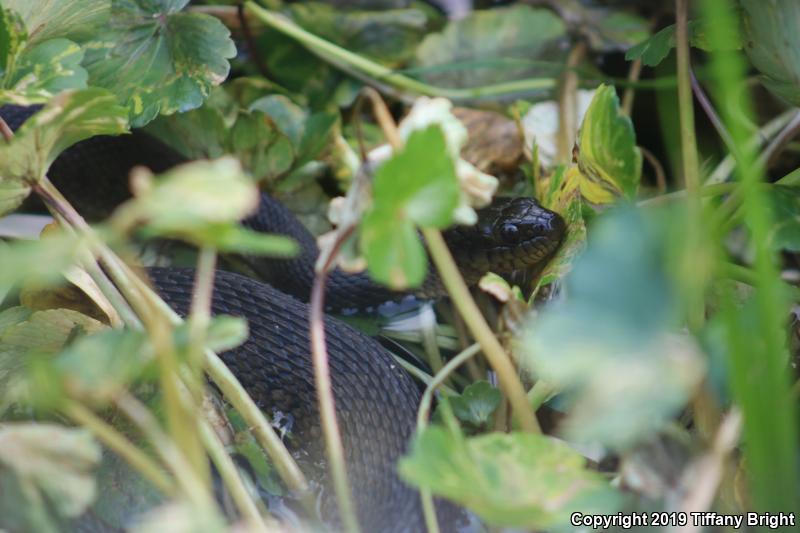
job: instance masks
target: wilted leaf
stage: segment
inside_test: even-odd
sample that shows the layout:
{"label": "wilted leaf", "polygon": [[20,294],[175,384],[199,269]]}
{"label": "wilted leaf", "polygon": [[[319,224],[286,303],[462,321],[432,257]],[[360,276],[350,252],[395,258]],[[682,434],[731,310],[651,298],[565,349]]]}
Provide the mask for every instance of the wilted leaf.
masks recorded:
{"label": "wilted leaf", "polygon": [[543,202],[544,206],[560,214],[566,223],[567,228],[565,240],[559,248],[556,254],[541,273],[535,292],[541,287],[559,280],[569,272],[575,259],[584,248],[586,243],[586,228],[582,212],[583,202],[581,192],[581,182],[586,179],[575,165],[568,168],[559,167],[550,179],[550,186]]}
{"label": "wilted leaf", "polygon": [[57,531],[58,518],[75,517],[81,514],[95,498],[96,488],[92,472],[100,460],[101,450],[87,431],[67,428],[50,424],[18,423],[0,425],[0,486],[4,495],[0,500],[0,527],[9,528],[16,531]]}
{"label": "wilted leaf", "polygon": [[16,132],[11,142],[0,145],[0,182],[25,183],[38,182],[45,174],[52,163],[65,148],[94,135],[111,135],[123,133],[127,130],[124,110],[117,105],[115,97],[106,90],[93,88],[83,90],[65,91],[49,100],[45,106],[26,120]]}
{"label": "wilted leaf", "polygon": [[132,126],[143,126],[157,115],[186,111],[200,106],[213,86],[225,80],[229,71],[228,59],[234,56],[236,51],[227,29],[218,19],[204,14],[180,12],[189,0],[113,0],[110,19],[102,32],[98,32],[84,43],[86,54],[84,64],[90,75],[90,84],[111,90],[127,108]]}
{"label": "wilted leaf", "polygon": [[642,155],[636,144],[635,133],[630,118],[622,114],[619,109],[619,102],[614,87],[601,85],[597,90],[584,118],[578,139],[579,149],[578,164],[581,171],[599,190],[591,192],[582,185],[582,192],[590,201],[601,203],[608,201],[607,194],[623,194],[630,198],[635,196],[640,181],[642,162]]}
{"label": "wilted leaf", "polygon": [[559,75],[566,48],[560,45],[566,35],[564,22],[549,9],[537,9],[522,5],[512,7],[473,11],[465,17],[457,21],[451,21],[441,33],[429,34],[417,48],[415,64],[421,72],[421,77],[430,83],[450,87],[473,87],[524,78],[551,76]]}
{"label": "wilted leaf", "polygon": [[94,319],[72,310],[66,308],[34,312],[28,319],[7,328],[0,336],[0,346],[4,349],[11,348],[27,352],[48,353],[54,353],[60,350],[76,331],[84,333],[93,333],[103,329],[107,326]]}
{"label": "wilted leaf", "polygon": [[584,458],[565,444],[546,436],[516,433],[512,434],[495,433],[466,439],[433,425],[415,438],[410,455],[401,459],[398,467],[402,478],[416,486],[430,489],[433,494],[445,497],[472,510],[491,525],[540,530],[558,530],[569,529],[569,518],[572,512],[595,513],[614,513],[622,502],[619,493],[608,484],[600,474],[586,469]]}
{"label": "wilted leaf", "polygon": [[525,365],[541,378],[565,391],[573,405],[565,426],[572,437],[583,440],[595,440],[623,449],[656,429],[682,408],[704,375],[703,362],[693,341],[677,334],[680,321],[674,281],[667,273],[677,259],[666,247],[678,233],[680,215],[673,212],[670,218],[647,218],[631,208],[616,211],[597,222],[586,251],[575,263],[565,282],[566,300],[551,304],[531,323],[520,344]]}

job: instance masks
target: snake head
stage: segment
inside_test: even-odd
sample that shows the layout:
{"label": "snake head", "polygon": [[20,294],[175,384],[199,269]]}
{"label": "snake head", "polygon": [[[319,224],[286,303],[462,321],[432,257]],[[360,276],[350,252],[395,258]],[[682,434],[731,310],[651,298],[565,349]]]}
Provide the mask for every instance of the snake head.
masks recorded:
{"label": "snake head", "polygon": [[449,245],[466,277],[478,277],[489,271],[506,275],[514,271],[542,268],[553,255],[563,240],[566,230],[565,222],[558,214],[543,207],[533,198],[514,198],[496,198],[491,205],[478,211],[478,220],[475,225],[457,227],[444,233]]}

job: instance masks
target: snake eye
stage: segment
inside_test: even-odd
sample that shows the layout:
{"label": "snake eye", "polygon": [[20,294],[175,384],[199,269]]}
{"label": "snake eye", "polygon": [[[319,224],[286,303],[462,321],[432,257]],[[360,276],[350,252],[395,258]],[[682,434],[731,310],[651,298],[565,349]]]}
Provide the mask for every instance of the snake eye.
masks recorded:
{"label": "snake eye", "polygon": [[519,229],[515,224],[511,224],[507,223],[502,225],[500,229],[500,235],[503,240],[510,243],[516,242],[518,238],[519,234]]}

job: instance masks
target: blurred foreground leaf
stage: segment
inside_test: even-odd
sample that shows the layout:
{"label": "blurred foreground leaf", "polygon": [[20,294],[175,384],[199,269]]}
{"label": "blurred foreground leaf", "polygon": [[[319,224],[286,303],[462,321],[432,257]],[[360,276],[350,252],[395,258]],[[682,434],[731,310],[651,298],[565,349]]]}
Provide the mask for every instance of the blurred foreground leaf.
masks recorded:
{"label": "blurred foreground leaf", "polygon": [[418,487],[430,489],[433,494],[445,497],[473,511],[491,525],[541,530],[570,530],[569,517],[573,512],[594,513],[614,513],[621,503],[620,494],[606,482],[600,474],[586,469],[584,458],[565,444],[543,435],[494,433],[471,438],[455,435],[440,427],[430,426],[416,437],[410,454],[401,460],[398,467],[401,476],[408,482]]}
{"label": "blurred foreground leaf", "polygon": [[101,451],[88,432],[49,424],[0,424],[0,490],[3,496],[0,500],[0,526],[15,531],[59,531],[60,518],[75,517],[81,514],[95,498],[96,488],[92,472],[100,460]]}
{"label": "blurred foreground leaf", "polygon": [[622,208],[598,220],[584,254],[577,259],[564,284],[568,299],[553,304],[534,320],[521,341],[524,362],[538,377],[560,388],[573,405],[564,427],[570,437],[583,441],[596,441],[623,449],[655,430],[682,408],[704,376],[704,363],[693,340],[677,333],[680,323],[680,309],[676,300],[677,289],[668,273],[675,262],[668,246],[679,233],[670,233],[666,218],[648,218],[632,208]]}
{"label": "blurred foreground leaf", "polygon": [[211,161],[197,161],[179,166],[155,178],[146,172],[133,177],[137,182],[137,196],[119,208],[111,222],[125,231],[137,223],[145,222],[145,232],[149,235],[184,239],[200,246],[215,246],[222,250],[249,253],[267,253],[279,255],[291,255],[296,249],[295,243],[286,237],[262,234],[236,226],[235,223],[255,210],[259,197],[258,190],[252,180],[244,174],[238,161],[230,156]]}

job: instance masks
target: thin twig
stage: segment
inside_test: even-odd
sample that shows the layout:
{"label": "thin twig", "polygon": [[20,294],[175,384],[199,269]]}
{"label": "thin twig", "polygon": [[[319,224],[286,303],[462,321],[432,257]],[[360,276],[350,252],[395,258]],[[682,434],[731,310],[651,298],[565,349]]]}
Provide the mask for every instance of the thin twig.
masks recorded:
{"label": "thin twig", "polygon": [[270,77],[269,72],[253,36],[248,19],[244,12],[244,5],[241,3],[236,6],[237,15],[243,35],[249,51],[252,56],[255,65],[261,75],[265,78],[269,79]]}
{"label": "thin twig", "polygon": [[690,67],[689,73],[691,84],[693,94],[700,104],[704,111],[707,117],[710,121],[725,145],[729,153],[736,154],[738,149],[732,137],[720,118],[696,77],[694,72]]}
{"label": "thin twig", "polygon": [[13,140],[14,133],[3,118],[0,116],[0,135],[2,135],[4,139],[8,144]]}
{"label": "thin twig", "polygon": [[[635,87],[629,86],[625,88],[620,106],[621,112],[627,116],[631,116],[635,94]],[[628,74],[627,80],[630,82],[637,82],[640,77],[643,65],[641,58],[636,58],[631,64]]]}

